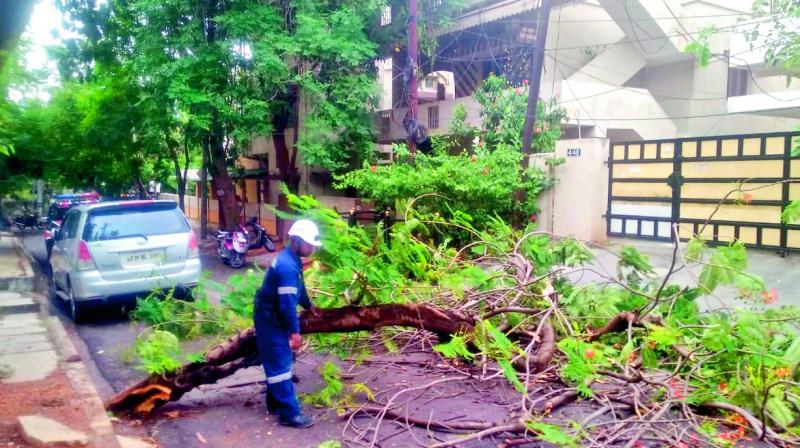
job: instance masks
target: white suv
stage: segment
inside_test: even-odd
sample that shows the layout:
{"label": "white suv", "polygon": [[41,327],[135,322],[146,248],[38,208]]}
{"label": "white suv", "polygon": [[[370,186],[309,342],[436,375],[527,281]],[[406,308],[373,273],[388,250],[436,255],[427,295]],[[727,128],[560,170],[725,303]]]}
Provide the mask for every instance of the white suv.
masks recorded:
{"label": "white suv", "polygon": [[198,241],[184,215],[175,202],[146,200],[99,203],[76,207],[68,212],[60,229],[56,235],[51,259],[52,275],[51,294],[68,302],[73,320],[79,321],[84,307],[88,302],[132,298],[156,290],[176,289],[176,293],[188,296],[191,288],[197,284],[201,273]]}

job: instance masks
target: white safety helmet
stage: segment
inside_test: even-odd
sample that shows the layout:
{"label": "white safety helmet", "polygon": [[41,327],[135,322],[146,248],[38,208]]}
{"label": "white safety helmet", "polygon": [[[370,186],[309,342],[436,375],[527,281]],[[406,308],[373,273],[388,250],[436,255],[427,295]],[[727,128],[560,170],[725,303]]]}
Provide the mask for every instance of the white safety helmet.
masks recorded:
{"label": "white safety helmet", "polygon": [[288,232],[288,236],[297,236],[307,243],[317,247],[323,246],[320,240],[320,234],[318,228],[314,222],[306,219],[302,219],[297,221],[293,224]]}

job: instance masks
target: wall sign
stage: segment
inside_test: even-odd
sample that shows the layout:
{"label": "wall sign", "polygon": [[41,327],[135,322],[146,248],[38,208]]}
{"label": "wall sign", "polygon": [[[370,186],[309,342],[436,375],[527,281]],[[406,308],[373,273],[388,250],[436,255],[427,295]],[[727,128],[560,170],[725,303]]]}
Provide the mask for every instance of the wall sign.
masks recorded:
{"label": "wall sign", "polygon": [[567,151],[567,156],[570,157],[580,157],[581,155],[581,148],[577,147],[579,148],[568,148]]}

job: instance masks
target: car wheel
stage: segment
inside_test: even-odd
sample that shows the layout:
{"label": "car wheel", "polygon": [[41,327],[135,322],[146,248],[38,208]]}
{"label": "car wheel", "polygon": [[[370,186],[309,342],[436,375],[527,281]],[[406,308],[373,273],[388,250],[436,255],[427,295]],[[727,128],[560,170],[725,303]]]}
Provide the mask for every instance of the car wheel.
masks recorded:
{"label": "car wheel", "polygon": [[68,292],[70,311],[71,317],[74,323],[78,324],[83,321],[84,313],[83,304],[77,301],[74,296],[74,292],[70,284],[68,288]]}
{"label": "car wheel", "polygon": [[241,268],[244,265],[245,261],[245,255],[237,252],[233,252],[231,255],[230,262],[230,266],[235,269]]}

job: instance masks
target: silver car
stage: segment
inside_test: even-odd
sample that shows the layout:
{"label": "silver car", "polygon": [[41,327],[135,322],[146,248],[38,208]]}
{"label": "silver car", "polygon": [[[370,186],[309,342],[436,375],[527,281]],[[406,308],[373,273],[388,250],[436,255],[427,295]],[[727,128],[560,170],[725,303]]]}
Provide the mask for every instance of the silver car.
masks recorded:
{"label": "silver car", "polygon": [[187,295],[200,278],[201,270],[198,241],[187,220],[175,202],[146,200],[99,203],[79,206],[68,212],[60,229],[56,235],[51,259],[52,273],[51,294],[68,302],[73,320],[79,321],[83,310],[89,302],[100,301],[107,302],[144,295],[153,290],[175,289],[178,294]]}

